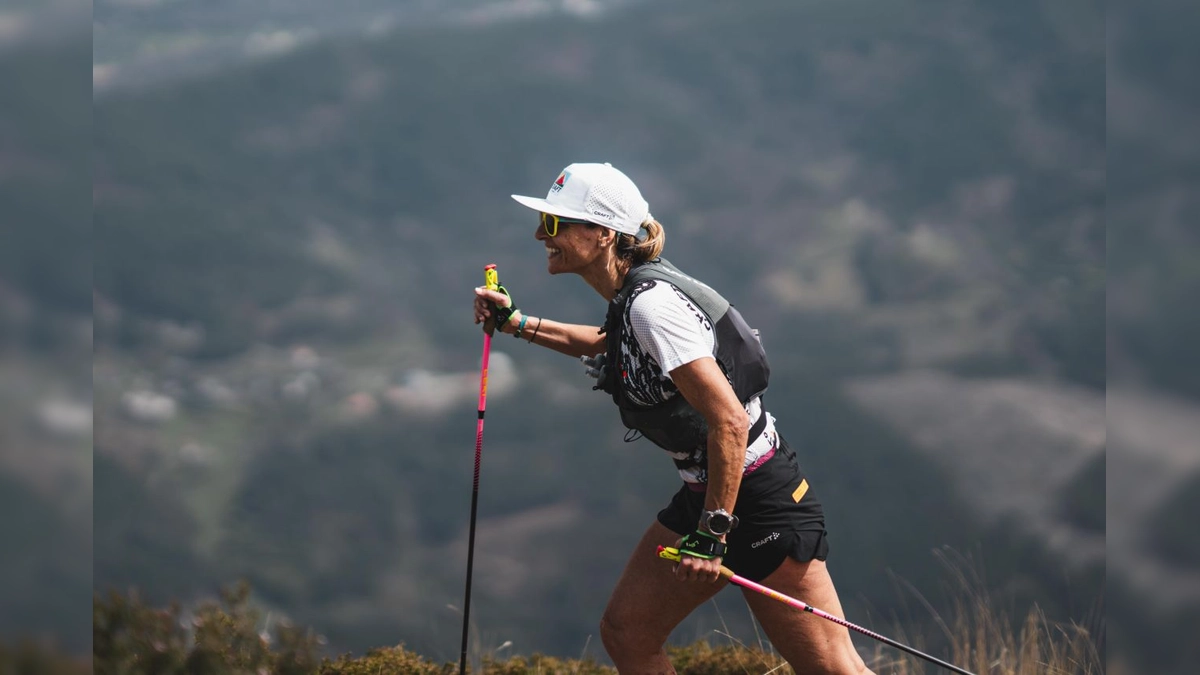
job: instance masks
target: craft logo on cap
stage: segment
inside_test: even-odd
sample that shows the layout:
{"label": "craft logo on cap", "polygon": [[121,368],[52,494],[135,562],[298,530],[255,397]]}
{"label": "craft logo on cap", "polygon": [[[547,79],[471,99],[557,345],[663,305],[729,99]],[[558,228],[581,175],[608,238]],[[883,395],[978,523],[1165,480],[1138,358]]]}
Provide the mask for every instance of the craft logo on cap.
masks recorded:
{"label": "craft logo on cap", "polygon": [[569,179],[570,175],[569,171],[564,170],[554,182],[551,188],[551,192],[559,192],[564,186],[565,182]]}

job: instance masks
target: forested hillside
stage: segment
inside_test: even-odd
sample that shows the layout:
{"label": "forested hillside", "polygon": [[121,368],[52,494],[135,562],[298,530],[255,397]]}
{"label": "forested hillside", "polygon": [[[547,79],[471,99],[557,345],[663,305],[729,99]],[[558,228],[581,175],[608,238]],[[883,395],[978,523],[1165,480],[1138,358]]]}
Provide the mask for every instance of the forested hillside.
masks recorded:
{"label": "forested hillside", "polygon": [[[725,291],[763,332],[776,370],[770,401],[828,501],[837,572],[852,606],[887,616],[899,609],[893,574],[934,595],[939,574],[929,552],[944,545],[986,559],[999,588],[1024,588],[1058,613],[1094,601],[1097,585],[1072,584],[1030,533],[979,517],[963,502],[972,490],[840,392],[845,377],[932,366],[965,376],[1027,376],[1103,385],[1103,57],[1086,4],[1046,12],[1033,3],[994,10],[938,4],[761,2],[735,8],[722,2],[640,7],[586,21],[561,17],[322,44],[276,62],[99,101],[95,109],[97,508],[96,583],[138,584],[157,595],[185,595],[232,576],[248,576],[267,602],[324,629],[337,645],[359,649],[400,639],[435,650],[452,649],[462,575],[470,454],[471,384],[481,342],[464,309],[484,263],[495,262],[525,308],[565,319],[598,322],[604,306],[574,279],[546,279],[528,218],[506,198],[512,192],[540,192],[562,165],[580,159],[609,160],[640,181],[668,232],[668,256]],[[478,621],[484,637],[568,654],[586,643],[626,552],[672,488],[672,471],[650,446],[626,446],[607,406],[568,362],[499,342],[503,355],[491,403],[482,491]],[[584,529],[612,545],[583,561],[568,550]],[[131,391],[171,412],[138,421]]]}
{"label": "forested hillside", "polygon": [[[483,265],[494,262],[523,309],[564,320],[599,324],[605,305],[576,278],[548,278],[531,217],[508,194],[540,194],[570,161],[610,161],[638,181],[667,232],[667,258],[718,288],[762,331],[774,374],[767,400],[826,504],[833,548],[830,564],[852,619],[908,622],[919,635],[932,620],[915,593],[944,608],[944,569],[933,552],[949,548],[983,573],[1001,603],[1039,603],[1055,618],[1092,622],[1102,601],[1105,457],[1105,18],[1094,2],[760,2],[643,3],[590,14],[432,26],[321,40],[280,58],[99,96],[93,106],[95,505],[95,585],[140,588],[153,601],[196,598],[237,577],[249,578],[264,605],[324,633],[333,648],[360,650],[403,641],[436,660],[456,656],[465,558],[480,335],[466,313]],[[671,464],[646,441],[625,445],[616,415],[577,364],[512,340],[496,340],[482,478],[474,619],[482,647],[573,656],[596,645],[598,615],[630,547],[676,486]],[[688,642],[721,626],[753,640],[740,599],[731,594],[680,629]],[[1143,375],[1152,385],[1194,395],[1180,370],[1154,361]],[[1109,334],[1131,363],[1160,352],[1118,331]],[[55,302],[54,286],[27,276],[30,297]],[[582,533],[605,546],[584,557],[576,551]]]}

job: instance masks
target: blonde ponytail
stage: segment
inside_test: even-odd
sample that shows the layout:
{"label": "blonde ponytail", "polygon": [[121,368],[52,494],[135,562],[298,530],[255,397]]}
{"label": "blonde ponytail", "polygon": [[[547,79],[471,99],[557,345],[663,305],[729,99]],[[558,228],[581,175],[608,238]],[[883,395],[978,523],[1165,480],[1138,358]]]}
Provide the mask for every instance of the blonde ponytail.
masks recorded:
{"label": "blonde ponytail", "polygon": [[617,256],[634,264],[639,264],[660,257],[665,244],[665,232],[663,226],[652,217],[648,217],[640,226],[647,231],[646,238],[640,240],[634,235],[623,234],[619,236],[617,247]]}

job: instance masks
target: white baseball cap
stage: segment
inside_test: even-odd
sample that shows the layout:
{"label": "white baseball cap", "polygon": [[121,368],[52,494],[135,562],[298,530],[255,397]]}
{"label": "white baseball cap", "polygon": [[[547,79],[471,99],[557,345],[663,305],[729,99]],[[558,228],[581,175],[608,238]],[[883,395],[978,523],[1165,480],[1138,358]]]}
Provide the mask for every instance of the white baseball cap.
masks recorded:
{"label": "white baseball cap", "polygon": [[574,163],[565,168],[553,182],[545,199],[512,194],[512,199],[529,208],[562,217],[584,220],[604,226],[623,234],[637,235],[642,225],[650,216],[648,204],[632,180],[608,163]]}

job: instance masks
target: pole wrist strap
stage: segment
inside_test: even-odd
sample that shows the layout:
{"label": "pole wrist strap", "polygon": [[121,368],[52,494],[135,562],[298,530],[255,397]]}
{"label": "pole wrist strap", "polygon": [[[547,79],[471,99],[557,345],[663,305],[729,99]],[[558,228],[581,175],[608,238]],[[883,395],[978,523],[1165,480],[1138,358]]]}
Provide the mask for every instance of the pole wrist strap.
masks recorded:
{"label": "pole wrist strap", "polygon": [[727,545],[719,539],[705,532],[697,531],[683,537],[679,546],[680,554],[701,558],[707,560],[719,557],[723,558],[727,551]]}
{"label": "pole wrist strap", "polygon": [[519,311],[509,292],[503,285],[499,285],[496,290],[508,297],[508,306],[494,305],[496,324],[497,329],[507,325],[513,314]]}

